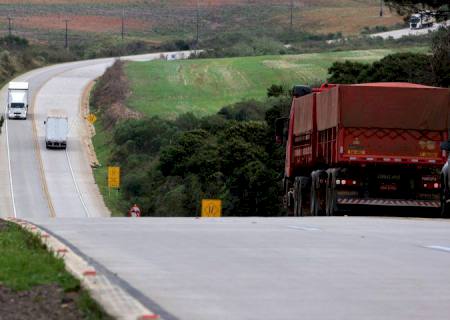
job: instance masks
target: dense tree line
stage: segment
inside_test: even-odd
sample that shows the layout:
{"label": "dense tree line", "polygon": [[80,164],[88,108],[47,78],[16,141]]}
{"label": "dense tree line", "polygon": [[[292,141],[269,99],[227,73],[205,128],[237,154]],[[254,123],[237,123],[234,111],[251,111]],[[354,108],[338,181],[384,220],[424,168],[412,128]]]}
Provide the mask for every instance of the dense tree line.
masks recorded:
{"label": "dense tree line", "polygon": [[435,86],[450,87],[450,27],[442,28],[433,36],[431,50],[432,54],[406,53],[400,53],[389,55],[379,61],[369,64],[349,61],[333,63],[329,70],[330,76],[328,80],[334,83],[365,83],[370,82],[393,81],[411,82]]}
{"label": "dense tree line", "polygon": [[121,165],[124,174],[122,192],[124,199],[124,210],[130,202],[136,202],[141,206],[145,215],[180,216],[195,216],[199,214],[199,206],[202,198],[220,198],[223,202],[223,210],[225,215],[247,216],[252,215],[280,215],[279,197],[279,184],[283,166],[283,150],[274,141],[272,124],[273,118],[268,116],[281,105],[287,109],[291,99],[285,95],[277,97],[272,97],[265,102],[245,101],[223,108],[215,115],[199,118],[191,113],[183,114],[173,121],[161,119],[157,117],[123,121],[113,129],[114,152],[109,162]]}

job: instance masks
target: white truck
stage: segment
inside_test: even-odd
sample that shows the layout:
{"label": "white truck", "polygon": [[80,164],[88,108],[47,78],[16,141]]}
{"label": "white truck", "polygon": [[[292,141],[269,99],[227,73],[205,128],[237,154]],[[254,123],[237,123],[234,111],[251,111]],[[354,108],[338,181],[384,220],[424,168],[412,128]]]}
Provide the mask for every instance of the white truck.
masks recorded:
{"label": "white truck", "polygon": [[430,27],[432,27],[436,21],[435,14],[429,11],[424,11],[412,15],[409,22],[410,24],[410,30],[419,29]]}
{"label": "white truck", "polygon": [[46,131],[45,140],[47,149],[53,148],[57,148],[66,149],[67,143],[67,138],[69,127],[68,121],[68,117],[65,111],[60,109],[54,109],[49,111],[46,121],[44,123],[46,127],[45,133]]}
{"label": "white truck", "polygon": [[9,119],[25,119],[27,118],[29,99],[29,87],[27,82],[10,82],[8,88],[7,115]]}

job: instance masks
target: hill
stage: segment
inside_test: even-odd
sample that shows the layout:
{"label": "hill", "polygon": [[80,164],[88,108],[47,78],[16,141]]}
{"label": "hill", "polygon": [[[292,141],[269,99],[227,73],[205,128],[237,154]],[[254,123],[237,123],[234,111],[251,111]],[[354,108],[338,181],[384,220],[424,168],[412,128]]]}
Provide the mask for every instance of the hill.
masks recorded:
{"label": "hill", "polygon": [[[327,69],[335,61],[350,60],[364,62],[372,62],[399,50],[378,49],[374,50],[351,51],[279,56],[266,56],[219,59],[207,59],[172,61],[135,62],[126,64],[126,72],[130,82],[131,94],[127,102],[128,106],[148,115],[160,115],[167,118],[173,118],[179,114],[191,111],[198,115],[203,115],[216,112],[222,107],[246,99],[263,99],[266,94],[266,89],[273,84],[282,84],[288,87],[301,83],[309,84],[323,82],[327,77]],[[418,52],[426,49],[415,48]]]}
{"label": "hill", "polygon": [[[126,35],[130,37],[143,38],[153,41],[162,41],[170,39],[194,38],[196,30],[197,1],[191,0],[186,1],[176,0],[161,1],[151,0],[111,0],[107,1],[89,0],[0,0],[0,8],[4,16],[13,17],[13,28],[15,33],[42,41],[64,41],[65,19],[69,20],[69,33],[73,41],[87,36],[87,33],[112,35],[120,37],[121,32],[122,14],[124,14]],[[288,31],[290,27],[290,0],[199,0],[199,30],[201,38],[209,38],[226,32],[241,31],[269,35]],[[390,26],[402,21],[400,17],[386,10],[384,17],[379,17],[379,0],[374,0],[305,0],[300,2],[294,0],[293,15],[293,30],[297,32],[330,33],[341,32],[347,35],[357,34],[365,27]],[[5,18],[0,27],[3,33],[7,33],[7,21]]]}

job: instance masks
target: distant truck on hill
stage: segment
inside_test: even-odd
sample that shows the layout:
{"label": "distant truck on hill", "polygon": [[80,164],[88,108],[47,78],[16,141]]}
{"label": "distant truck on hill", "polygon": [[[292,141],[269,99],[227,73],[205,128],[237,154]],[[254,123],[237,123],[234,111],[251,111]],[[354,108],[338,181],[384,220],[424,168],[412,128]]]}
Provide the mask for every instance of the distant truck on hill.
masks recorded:
{"label": "distant truck on hill", "polygon": [[450,90],[407,83],[370,83],[358,85],[343,85],[327,84],[318,89],[301,86],[294,87],[290,118],[281,118],[276,121],[277,142],[286,142],[286,154],[284,180],[284,203],[292,215],[333,215],[339,211],[346,211],[356,206],[371,206],[440,208],[441,175],[440,171],[447,159],[446,152],[441,152],[440,143],[448,140],[450,97]]}
{"label": "distant truck on hill", "polygon": [[410,28],[411,30],[432,27],[436,21],[435,14],[429,11],[424,11],[412,15],[409,22],[410,24]]}
{"label": "distant truck on hill", "polygon": [[8,87],[7,108],[7,115],[9,119],[26,119],[28,110],[29,98],[29,87],[27,82],[10,82]]}

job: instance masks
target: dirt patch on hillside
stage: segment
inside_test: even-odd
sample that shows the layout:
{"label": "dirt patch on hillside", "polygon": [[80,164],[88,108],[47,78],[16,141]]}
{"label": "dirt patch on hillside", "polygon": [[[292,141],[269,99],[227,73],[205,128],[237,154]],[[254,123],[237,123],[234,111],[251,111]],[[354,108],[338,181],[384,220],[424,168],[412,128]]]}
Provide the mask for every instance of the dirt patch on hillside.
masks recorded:
{"label": "dirt patch on hillside", "polygon": [[[69,19],[70,30],[92,32],[92,31],[99,32],[119,32],[121,27],[121,17],[111,17],[95,15],[71,15],[67,16],[57,15],[46,15],[44,16],[30,16],[21,19],[17,19],[16,25],[27,28],[33,28],[37,26],[43,29],[61,30],[65,29],[64,19]],[[127,31],[134,30],[145,30],[152,27],[152,23],[147,20],[135,19],[127,17],[126,24]]]}

